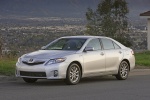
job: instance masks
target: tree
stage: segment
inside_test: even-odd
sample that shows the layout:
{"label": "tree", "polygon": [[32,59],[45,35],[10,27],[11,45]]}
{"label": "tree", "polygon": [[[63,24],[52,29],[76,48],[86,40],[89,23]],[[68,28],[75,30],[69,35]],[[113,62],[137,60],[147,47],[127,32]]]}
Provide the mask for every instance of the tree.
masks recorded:
{"label": "tree", "polygon": [[[86,26],[87,30],[86,31],[87,34],[94,35],[100,35],[101,31],[100,33],[99,23],[98,25],[97,15],[96,12],[92,12],[94,11],[90,8],[88,8],[88,11],[86,13],[86,17],[88,21],[88,24]],[[101,35],[102,35],[102,34],[101,33]]]}
{"label": "tree", "polygon": [[0,33],[0,58],[2,55],[2,37]]}
{"label": "tree", "polygon": [[102,0],[98,5],[96,11],[94,11],[90,8],[89,7],[86,13],[87,24],[86,27],[87,28],[86,33],[92,35],[102,35],[110,37],[115,39],[128,46],[132,45],[131,44],[126,38],[126,34],[128,29],[128,19],[126,15],[127,15],[129,11],[127,6],[127,2],[124,0]]}

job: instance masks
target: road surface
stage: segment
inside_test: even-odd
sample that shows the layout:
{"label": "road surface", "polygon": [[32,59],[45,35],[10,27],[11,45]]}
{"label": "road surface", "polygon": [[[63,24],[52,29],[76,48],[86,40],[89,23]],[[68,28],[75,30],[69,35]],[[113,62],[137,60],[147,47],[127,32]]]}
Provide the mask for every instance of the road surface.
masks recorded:
{"label": "road surface", "polygon": [[14,80],[4,81],[0,81],[0,100],[150,100],[150,73],[146,74],[136,73],[133,72],[129,77],[127,80],[123,81],[118,80],[114,77],[110,76],[100,77],[94,77],[82,79],[81,82],[77,85],[65,85],[63,81],[61,80],[54,81],[50,80],[40,80],[35,83],[31,84],[24,83],[22,80],[12,81]]}

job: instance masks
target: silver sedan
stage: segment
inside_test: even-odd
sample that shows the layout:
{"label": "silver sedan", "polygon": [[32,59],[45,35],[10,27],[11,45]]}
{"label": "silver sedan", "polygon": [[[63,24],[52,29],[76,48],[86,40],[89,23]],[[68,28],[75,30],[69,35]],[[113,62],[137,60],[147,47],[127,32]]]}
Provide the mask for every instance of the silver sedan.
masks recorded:
{"label": "silver sedan", "polygon": [[40,50],[26,54],[25,54],[19,58],[17,63],[16,64],[16,76],[18,77],[22,77],[24,81],[28,83],[32,83],[37,81],[37,79],[64,79],[67,85],[68,84],[74,85],[78,83],[79,83],[80,79],[84,77],[98,76],[103,75],[112,75],[116,77],[116,78],[120,80],[124,80],[128,78],[129,73],[135,66],[135,59],[133,50],[123,45],[115,40],[111,38],[98,36],[68,36],[66,37],[62,37],[58,39],[57,39],[45,46]]}

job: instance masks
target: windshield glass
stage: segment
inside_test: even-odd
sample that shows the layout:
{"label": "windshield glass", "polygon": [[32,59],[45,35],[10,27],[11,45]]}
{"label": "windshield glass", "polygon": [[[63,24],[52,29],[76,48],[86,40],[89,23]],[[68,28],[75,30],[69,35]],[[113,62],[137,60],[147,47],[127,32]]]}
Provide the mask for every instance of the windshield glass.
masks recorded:
{"label": "windshield glass", "polygon": [[80,50],[80,49],[83,45],[85,43],[86,39],[82,38],[64,38],[60,39],[55,42],[54,42],[44,49],[47,50]]}

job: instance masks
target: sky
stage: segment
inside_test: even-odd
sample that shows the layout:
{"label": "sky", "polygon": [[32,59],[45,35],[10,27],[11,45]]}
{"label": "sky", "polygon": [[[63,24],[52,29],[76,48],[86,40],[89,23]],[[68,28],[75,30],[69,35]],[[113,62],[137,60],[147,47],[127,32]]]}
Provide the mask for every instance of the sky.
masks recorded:
{"label": "sky", "polygon": [[[0,16],[10,15],[23,16],[33,16],[37,17],[38,16],[63,17],[78,17],[85,18],[85,12],[86,12],[88,7],[90,7],[94,9],[96,9],[97,6],[100,1],[103,1],[101,0],[0,0]],[[136,19],[140,18],[139,15],[139,14],[144,12],[150,10],[150,0],[126,0],[128,4],[129,10],[129,17],[132,19]]]}

